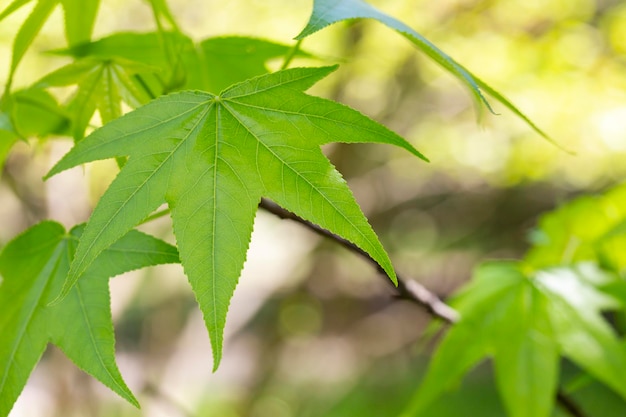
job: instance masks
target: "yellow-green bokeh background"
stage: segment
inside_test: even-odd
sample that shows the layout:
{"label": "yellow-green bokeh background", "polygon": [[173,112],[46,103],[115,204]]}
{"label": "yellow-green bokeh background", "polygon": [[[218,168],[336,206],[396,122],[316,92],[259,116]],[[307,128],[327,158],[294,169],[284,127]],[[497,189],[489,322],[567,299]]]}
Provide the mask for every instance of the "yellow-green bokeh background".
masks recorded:
{"label": "yellow-green bokeh background", "polygon": [[[392,0],[371,2],[382,10],[406,22],[512,101],[572,155],[550,144],[502,106],[491,100],[497,114],[478,113],[463,85],[425,57],[404,38],[372,20],[337,24],[305,40],[301,46],[321,59],[297,62],[293,65],[341,63],[338,71],[311,91],[355,107],[401,134],[432,160],[428,165],[400,150],[374,145],[330,145],[324,150],[345,176],[399,271],[445,297],[470,277],[472,268],[483,259],[517,257],[527,248],[526,236],[540,214],[579,193],[598,192],[624,180],[626,170],[626,3],[614,0]],[[330,242],[321,240],[299,226],[261,213],[256,222],[251,251],[229,316],[223,366],[211,375],[211,352],[206,332],[181,269],[177,266],[155,268],[111,280],[120,369],[144,407],[137,411],[73,367],[57,349],[50,349],[39,364],[11,416],[191,416],[240,417],[395,416],[416,389],[432,345],[419,339],[430,318],[418,307],[393,299],[391,291],[371,266]],[[42,218],[53,218],[70,226],[85,219],[115,173],[115,163],[96,163],[43,185],[39,178],[72,144],[66,139],[18,144],[9,157],[0,184],[0,245]],[[311,0],[172,0],[168,1],[183,30],[196,40],[226,34],[251,35],[293,45],[293,37],[304,27],[311,8]],[[423,416],[502,416],[502,411],[487,363]],[[57,9],[21,64],[14,84],[21,88],[68,61],[43,52],[64,46],[62,14]],[[94,35],[98,37],[122,30],[154,30],[150,8],[141,0],[103,0]],[[592,385],[577,393],[577,399],[602,416],[626,415],[626,405],[607,391]],[[14,34],[30,9],[29,5],[0,24],[0,80],[6,80]],[[173,242],[166,218],[145,229]],[[565,377],[574,370],[565,364]]]}

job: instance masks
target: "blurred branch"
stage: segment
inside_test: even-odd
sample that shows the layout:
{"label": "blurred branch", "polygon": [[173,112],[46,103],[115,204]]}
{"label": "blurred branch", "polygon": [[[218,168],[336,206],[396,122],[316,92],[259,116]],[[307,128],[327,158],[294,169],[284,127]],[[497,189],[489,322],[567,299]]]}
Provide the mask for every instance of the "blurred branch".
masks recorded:
{"label": "blurred branch", "polygon": [[143,392],[162,402],[178,412],[181,416],[186,417],[195,417],[195,414],[191,413],[182,403],[170,395],[161,390],[158,385],[148,382],[144,387]]}
{"label": "blurred branch", "polygon": [[[432,316],[442,320],[449,324],[454,324],[459,320],[460,316],[458,312],[444,302],[435,294],[414,280],[407,279],[397,273],[398,286],[394,288],[399,298],[407,300],[419,305],[426,309]],[[360,255],[374,265],[380,274],[385,277],[386,281],[393,285],[380,265],[366,252],[347,240],[284,209],[275,203],[267,199],[263,198],[258,206],[282,219],[287,219],[295,221],[303,225],[318,234],[331,239],[351,251]],[[574,417],[587,417],[575,402],[563,391],[559,389],[556,396],[557,401],[561,407]]]}
{"label": "blurred branch", "polygon": [[[414,280],[408,280],[397,274],[398,286],[394,288],[399,298],[413,302],[423,307],[433,316],[451,324],[459,320],[459,314],[452,308],[446,304],[435,294]],[[258,206],[282,219],[289,219],[297,222],[305,226],[318,234],[331,239],[353,252],[357,253],[374,265],[380,274],[386,278],[388,278],[381,266],[366,252],[352,243],[343,238],[336,235],[331,232],[316,225],[286,210],[267,199],[262,199]],[[393,286],[390,280],[386,279],[388,283]]]}

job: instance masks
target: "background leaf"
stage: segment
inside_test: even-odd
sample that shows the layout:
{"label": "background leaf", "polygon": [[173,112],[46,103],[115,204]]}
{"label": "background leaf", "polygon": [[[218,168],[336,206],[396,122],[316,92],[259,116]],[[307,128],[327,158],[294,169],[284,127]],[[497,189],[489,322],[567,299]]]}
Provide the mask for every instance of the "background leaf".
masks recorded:
{"label": "background leaf", "polygon": [[559,376],[559,347],[555,339],[548,313],[550,301],[525,278],[515,294],[515,298],[503,316],[499,337],[494,342],[494,359],[497,385],[509,415],[513,417],[547,417],[552,414]]}
{"label": "background leaf", "polygon": [[23,57],[26,51],[31,44],[55,6],[58,4],[59,0],[39,0],[34,8],[22,25],[16,35],[13,46],[13,51],[9,76],[7,81],[6,90],[11,86],[13,77],[19,63]]}
{"label": "background leaf", "polygon": [[594,261],[607,263],[618,269],[626,265],[622,249],[625,235],[619,226],[626,220],[626,186],[620,185],[601,196],[583,196],[565,204],[559,208],[542,216],[539,222],[537,229],[532,232],[531,238],[533,245],[525,256],[525,261],[535,267],[540,268],[563,265],[567,265],[583,261]]}
{"label": "background leaf", "polygon": [[11,15],[14,12],[18,10],[22,7],[27,4],[33,0],[14,0],[11,4],[6,7],[0,14],[0,21]]}
{"label": "background leaf", "polygon": [[[273,58],[285,57],[293,47],[262,39],[236,36],[226,36],[209,38],[202,41],[196,50],[201,64],[196,66],[187,66],[190,70],[190,79],[187,84],[187,88],[199,88],[207,91],[218,92],[231,85],[268,72],[267,62]],[[311,55],[302,51],[298,51],[298,56],[310,57]]]}
{"label": "background leaf", "polygon": [[54,343],[79,367],[99,380],[128,401],[137,406],[137,401],[124,383],[115,363],[113,326],[111,320],[108,278],[124,272],[152,265],[178,262],[177,250],[170,245],[137,231],[131,231],[102,253],[85,273],[85,278],[71,290],[66,298],[54,305],[49,304],[61,288],[66,278],[77,242],[85,225],[74,227],[68,235],[60,224],[48,221],[32,227],[9,243],[0,254],[0,274],[3,280],[0,286],[0,416],[6,416],[23,388],[31,372],[49,342]]}
{"label": "background leaf", "polygon": [[90,40],[98,10],[100,4],[100,0],[61,0],[65,15],[65,25],[66,39],[70,45],[86,42]]}
{"label": "background leaf", "polygon": [[106,59],[84,58],[61,68],[45,76],[37,85],[41,87],[62,86],[77,84],[78,88],[68,105],[67,110],[73,119],[72,134],[76,140],[81,140],[90,121],[97,108],[103,123],[106,123],[122,115],[122,101],[134,108],[150,100],[150,95],[132,76],[137,73],[150,71],[151,67],[138,63],[121,59]]}
{"label": "background leaf", "polygon": [[549,136],[536,125],[503,95],[483,81],[478,78],[423,36],[402,22],[380,11],[362,0],[314,0],[313,10],[309,21],[305,27],[294,39],[302,39],[318,31],[331,24],[345,20],[363,18],[370,18],[378,21],[401,34],[409,40],[430,58],[463,82],[469,87],[480,114],[483,104],[492,112],[491,106],[481,92],[482,88],[528,124],[533,130],[552,143],[558,146]]}
{"label": "background leaf", "polygon": [[550,298],[549,310],[550,318],[562,352],[589,373],[613,389],[626,399],[626,388],[623,383],[623,377],[626,371],[626,351],[614,332],[601,315],[602,311],[618,307],[617,300],[597,290],[591,283],[595,281],[596,285],[610,282],[615,279],[599,270],[592,264],[584,264],[572,269],[556,269],[537,273],[537,279],[542,289]]}

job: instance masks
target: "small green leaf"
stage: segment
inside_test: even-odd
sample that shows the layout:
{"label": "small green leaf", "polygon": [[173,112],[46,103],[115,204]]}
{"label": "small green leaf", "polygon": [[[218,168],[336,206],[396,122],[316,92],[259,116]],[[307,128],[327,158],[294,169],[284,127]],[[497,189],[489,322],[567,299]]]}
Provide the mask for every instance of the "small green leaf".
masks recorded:
{"label": "small green leaf", "polygon": [[33,0],[14,0],[11,4],[4,9],[0,15],[0,21],[1,21],[22,7],[27,4]]}
{"label": "small green leaf", "polygon": [[67,49],[51,51],[54,54],[71,55],[77,58],[88,58],[103,61],[131,62],[145,64],[143,70],[134,73],[133,80],[137,87],[149,91],[151,95],[158,96],[164,92],[179,88],[185,83],[186,71],[197,72],[206,68],[197,68],[200,64],[192,40],[185,35],[175,32],[152,32],[150,33],[117,33],[92,42],[76,45]]}
{"label": "small green leaf", "polygon": [[590,374],[626,398],[626,386],[623,381],[626,370],[626,351],[614,332],[601,315],[602,311],[620,306],[618,301],[607,294],[599,291],[595,286],[604,285],[613,279],[591,264],[583,264],[575,268],[563,268],[539,272],[537,278],[540,288],[550,299],[548,307],[550,318],[562,352]]}
{"label": "small green leaf", "polygon": [[110,59],[84,58],[61,68],[46,76],[36,84],[40,87],[63,86],[77,83],[78,89],[68,105],[68,112],[72,115],[73,121],[72,134],[76,140],[82,139],[86,129],[97,108],[104,124],[122,115],[121,104],[123,100],[132,107],[137,107],[150,100],[150,96],[132,78],[133,74],[150,71],[151,67],[138,63],[121,59]]}
{"label": "small green leaf", "polygon": [[404,36],[430,58],[456,77],[469,87],[480,115],[483,103],[493,114],[494,112],[482,93],[481,88],[488,93],[528,124],[537,133],[558,147],[563,148],[554,141],[515,106],[499,92],[477,77],[436,46],[423,36],[402,22],[380,11],[362,0],[314,0],[313,10],[307,25],[295,39],[302,39],[334,23],[345,20],[364,18],[370,18],[380,22]]}
{"label": "small green leaf", "polygon": [[108,279],[124,272],[152,265],[178,262],[177,251],[173,246],[137,231],[131,231],[102,253],[85,273],[85,278],[78,283],[61,302],[51,306],[49,304],[60,290],[66,278],[76,245],[84,226],[76,226],[68,235],[60,224],[48,221],[32,227],[9,243],[0,254],[0,274],[3,280],[0,286],[0,416],[6,416],[23,388],[30,374],[49,342],[54,343],[79,367],[96,378],[131,403],[138,406],[136,400],[124,382],[115,363],[113,326],[111,320]]}
{"label": "small green leaf", "polygon": [[46,20],[54,8],[60,0],[38,0],[38,1],[31,13],[24,22],[17,33],[13,46],[13,52],[9,76],[6,87],[7,91],[12,83],[13,76],[18,65],[30,45],[40,30]]}
{"label": "small green leaf", "polygon": [[80,244],[62,295],[66,294],[97,256],[164,202],[169,205],[183,265],[201,308],[212,342],[215,368],[219,364],[226,313],[245,259],[257,207],[262,196],[269,197],[287,209],[349,240],[371,255],[395,282],[395,274],[390,261],[343,179],[321,152],[320,146],[334,141],[386,143],[401,147],[420,157],[424,157],[401,137],[352,109],[331,101],[307,95],[302,92],[336,68],[299,68],[281,71],[249,80],[226,89],[218,96],[208,93],[187,91],[162,97],[106,125],[75,146],[49,173],[48,177],[76,165],[104,158],[129,156],[129,160],[100,200],[91,217]]}
{"label": "small green leaf", "polygon": [[71,45],[82,43],[90,40],[98,10],[100,4],[100,0],[61,0],[65,15],[65,29],[67,41]]}
{"label": "small green leaf", "polygon": [[99,58],[103,60],[120,58],[127,61],[142,63],[150,67],[159,68],[167,65],[167,58],[162,44],[165,37],[170,42],[176,44],[179,51],[192,50],[193,46],[191,39],[184,35],[177,33],[167,33],[151,32],[147,33],[125,32],[119,32],[94,41],[71,46],[69,48],[50,51],[55,54],[72,56],[76,58]]}

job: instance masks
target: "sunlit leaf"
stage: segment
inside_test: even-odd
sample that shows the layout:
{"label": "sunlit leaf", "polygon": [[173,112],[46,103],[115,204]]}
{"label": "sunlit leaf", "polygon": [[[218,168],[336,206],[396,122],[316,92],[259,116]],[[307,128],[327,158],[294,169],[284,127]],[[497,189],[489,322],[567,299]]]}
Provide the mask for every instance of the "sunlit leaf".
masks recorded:
{"label": "sunlit leaf", "polygon": [[49,305],[61,288],[66,278],[76,245],[84,227],[79,225],[67,233],[60,224],[48,221],[32,227],[9,243],[0,254],[0,273],[2,280],[0,287],[0,416],[7,416],[13,404],[22,390],[32,370],[40,358],[49,342],[54,343],[79,367],[99,380],[128,401],[137,406],[137,401],[124,382],[115,363],[113,328],[111,318],[108,279],[124,272],[152,265],[178,262],[177,250],[172,246],[137,231],[131,231],[98,256],[84,275],[84,279],[70,290],[67,297],[55,305]]}
{"label": "sunlit leaf", "polygon": [[86,42],[90,40],[98,10],[100,4],[100,0],[60,0],[63,7],[65,16],[65,29],[67,41],[71,45]]}
{"label": "sunlit leaf", "polygon": [[[224,36],[207,38],[195,45],[191,39],[179,33],[173,32],[153,32],[151,33],[117,33],[95,41],[78,45],[65,49],[52,51],[56,54],[69,55],[79,58],[92,57],[104,60],[121,59],[145,64],[154,70],[158,69],[158,75],[167,85],[153,88],[155,95],[159,95],[165,90],[171,90],[175,84],[186,89],[198,89],[208,91],[219,91],[235,83],[269,72],[267,64],[272,59],[285,57],[293,47],[258,38],[238,36]],[[175,71],[174,66],[184,66],[184,81],[173,81]],[[141,74],[142,78],[152,87],[156,86],[148,74]],[[312,57],[309,53],[299,50],[295,53],[300,57]]]}
{"label": "sunlit leaf", "polygon": [[15,38],[13,46],[13,50],[9,78],[6,85],[11,86],[13,76],[18,65],[21,60],[48,17],[60,0],[38,0],[37,4],[19,29]]}
{"label": "sunlit leaf", "polygon": [[186,71],[201,71],[193,66],[199,63],[191,60],[187,57],[195,55],[195,48],[192,40],[183,34],[175,32],[153,32],[147,33],[121,32],[90,42],[76,45],[66,49],[52,51],[53,54],[70,55],[76,58],[86,58],[104,61],[116,60],[122,62],[145,63],[147,71],[141,72],[133,76],[134,81],[142,88],[155,97],[167,91],[179,88],[183,85],[186,74],[181,73],[183,64]]}
{"label": "sunlit leaf", "polygon": [[626,398],[626,389],[623,384],[623,376],[626,371],[626,351],[601,314],[603,310],[620,308],[619,301],[598,289],[620,282],[616,276],[601,271],[592,264],[580,264],[573,267],[542,270],[531,276],[524,274],[523,265],[513,262],[494,262],[483,264],[475,273],[472,282],[457,297],[454,303],[461,315],[461,320],[450,329],[435,353],[421,386],[403,417],[415,416],[453,385],[482,358],[493,357],[498,388],[510,416],[519,417],[551,416],[558,381],[560,356],[568,357],[586,371]]}
{"label": "sunlit leaf", "polygon": [[149,71],[150,67],[135,62],[118,59],[107,59],[85,58],[61,68],[46,76],[36,85],[40,87],[64,86],[76,84],[78,89],[68,105],[68,111],[73,119],[72,134],[76,140],[80,140],[84,135],[86,128],[97,109],[104,124],[122,115],[121,105],[123,101],[132,107],[137,107],[150,100],[150,96],[131,75],[144,71]]}
{"label": "sunlit leaf", "polygon": [[520,275],[520,285],[516,288],[515,297],[503,315],[498,337],[494,342],[494,362],[498,389],[504,401],[510,417],[547,417],[551,415],[559,376],[559,349],[553,333],[552,325],[548,317],[548,298],[517,270],[511,264],[510,273]]}
{"label": "sunlit leaf", "polygon": [[[257,38],[233,36],[219,37],[209,38],[201,42],[197,50],[200,61],[198,67],[188,66],[191,70],[189,74],[193,77],[187,84],[187,88],[198,88],[210,91],[219,91],[233,84],[268,72],[267,64],[270,59],[274,58],[283,57],[289,53],[292,47]],[[299,51],[297,56],[311,56],[305,52]]]}
{"label": "sunlit leaf", "polygon": [[13,13],[18,10],[22,7],[27,4],[33,0],[14,0],[11,4],[6,7],[0,14],[0,21],[11,15]]}
{"label": "sunlit leaf", "polygon": [[245,260],[256,210],[262,196],[269,197],[285,208],[349,240],[370,254],[394,281],[395,274],[388,257],[341,176],[321,152],[320,145],[336,141],[385,143],[397,145],[420,157],[420,153],[401,137],[352,109],[331,101],[307,95],[302,92],[333,71],[335,67],[284,70],[234,85],[217,95],[188,91],[162,97],[108,124],[77,144],[50,172],[48,176],[83,163],[111,157],[129,156],[129,160],[103,196],[92,214],[80,244],[63,294],[68,291],[99,254],[163,203],[169,205],[182,262],[203,313],[213,346],[214,366],[218,365],[221,355],[223,330],[229,303]]}
{"label": "sunlit leaf", "polygon": [[626,399],[626,386],[623,382],[623,378],[626,373],[626,350],[615,333],[601,315],[604,310],[619,307],[618,301],[594,287],[609,283],[613,278],[600,271],[591,264],[584,264],[574,269],[562,268],[537,273],[537,280],[543,292],[547,294],[550,300],[548,307],[552,324],[562,353],[599,380],[606,384]]}
{"label": "sunlit leaf", "polygon": [[483,95],[481,89],[489,94],[523,120],[535,131],[543,137],[558,146],[552,139],[525,115],[502,94],[477,77],[436,46],[423,36],[402,22],[380,11],[362,0],[314,0],[313,10],[310,18],[306,26],[295,39],[302,39],[334,23],[345,20],[364,18],[371,18],[382,23],[405,37],[430,58],[456,77],[469,87],[472,95],[480,110],[484,104],[493,113],[490,105]]}
{"label": "sunlit leaf", "polygon": [[600,261],[607,262],[617,268],[626,267],[626,259],[621,250],[624,246],[624,239],[626,234],[622,232],[621,226],[626,220],[626,187],[622,185],[615,188],[601,196],[583,196],[564,205],[552,212],[546,214],[540,219],[538,227],[531,235],[533,245],[525,257],[526,262],[537,268],[543,268],[562,265],[567,265],[583,261]]}
{"label": "sunlit leaf", "polygon": [[524,277],[508,264],[484,264],[474,275],[474,279],[455,299],[452,304],[461,315],[461,320],[450,329],[438,347],[431,361],[427,372],[413,400],[401,417],[416,416],[447,390],[457,384],[461,378],[483,359],[492,355],[501,338],[507,336],[503,326],[513,305],[517,299],[516,294],[523,284]]}

